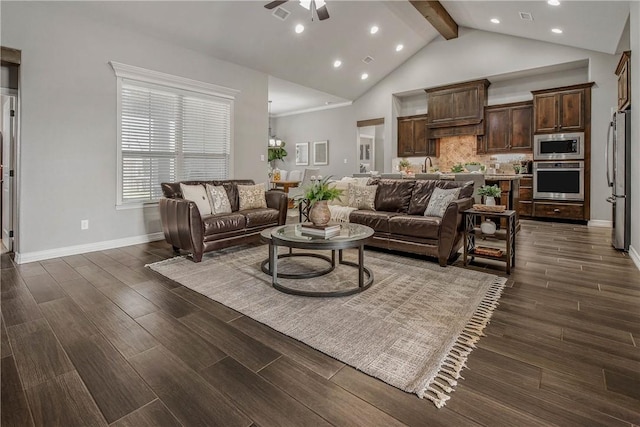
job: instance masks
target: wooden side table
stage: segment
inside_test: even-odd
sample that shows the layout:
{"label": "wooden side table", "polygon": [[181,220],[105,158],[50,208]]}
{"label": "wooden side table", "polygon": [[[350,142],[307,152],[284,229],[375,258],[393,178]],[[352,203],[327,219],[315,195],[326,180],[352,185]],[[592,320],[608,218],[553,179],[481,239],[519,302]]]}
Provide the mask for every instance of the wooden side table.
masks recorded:
{"label": "wooden side table", "polygon": [[[491,259],[504,262],[506,266],[506,273],[510,274],[515,265],[516,227],[516,210],[506,210],[502,212],[490,212],[473,209],[463,210],[464,237],[463,246],[464,244],[463,266],[468,264],[469,259],[478,258]],[[493,234],[489,234],[483,233],[480,227],[476,225],[478,217],[483,218],[497,218],[496,225],[500,225],[502,221],[506,222],[506,227],[499,229]],[[503,252],[499,255],[492,255],[484,253],[478,253],[477,239],[489,242],[498,242],[489,247],[499,249]]]}
{"label": "wooden side table", "polygon": [[[277,189],[281,189],[286,193],[284,194],[288,194],[290,188],[294,188],[299,186],[300,182],[301,181],[270,181],[271,187]],[[293,199],[289,199],[288,202],[288,208],[290,209],[294,207],[294,203]]]}

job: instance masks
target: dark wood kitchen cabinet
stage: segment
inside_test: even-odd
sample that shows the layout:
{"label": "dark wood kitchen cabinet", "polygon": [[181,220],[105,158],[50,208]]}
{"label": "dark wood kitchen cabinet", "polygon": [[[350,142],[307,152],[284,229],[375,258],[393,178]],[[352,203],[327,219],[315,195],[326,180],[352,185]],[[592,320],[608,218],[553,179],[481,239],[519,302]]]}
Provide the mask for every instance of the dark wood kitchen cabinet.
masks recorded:
{"label": "dark wood kitchen cabinet", "polygon": [[516,103],[498,105],[485,108],[485,134],[482,140],[483,146],[481,152],[487,153],[526,152],[532,150],[533,128],[533,103],[529,101]]}
{"label": "dark wood kitchen cabinet", "polygon": [[619,62],[615,73],[618,77],[618,110],[623,110],[630,108],[631,100],[630,92],[631,88],[630,61],[631,51],[624,51]]}
{"label": "dark wood kitchen cabinet", "polygon": [[487,103],[487,89],[490,83],[487,79],[479,80],[433,88],[424,90],[428,96],[428,116],[427,127],[432,138],[461,135],[481,135],[485,132],[483,123],[484,116],[484,108]]}
{"label": "dark wood kitchen cabinet", "polygon": [[533,96],[534,114],[534,133],[580,132],[585,130],[585,125],[590,114],[586,106],[590,106],[591,87],[594,83],[588,83],[577,85],[536,91],[532,91]]}
{"label": "dark wood kitchen cabinet", "polygon": [[426,126],[427,122],[427,115],[416,115],[412,116],[398,117],[398,148],[397,153],[398,157],[423,156],[438,156],[437,140],[428,138],[428,130]]}
{"label": "dark wood kitchen cabinet", "polygon": [[516,208],[519,217],[531,217],[533,213],[533,179],[531,175],[523,175],[520,180],[519,193],[519,199]]}

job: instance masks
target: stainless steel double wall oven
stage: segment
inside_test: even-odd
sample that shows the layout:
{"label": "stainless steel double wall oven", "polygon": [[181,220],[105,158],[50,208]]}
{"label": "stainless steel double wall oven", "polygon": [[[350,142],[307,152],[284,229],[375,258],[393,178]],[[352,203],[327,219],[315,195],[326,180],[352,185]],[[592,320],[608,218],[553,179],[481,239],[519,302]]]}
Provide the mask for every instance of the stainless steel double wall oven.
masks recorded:
{"label": "stainless steel double wall oven", "polygon": [[584,168],[585,148],[584,133],[560,133],[554,134],[534,135],[533,189],[533,198],[538,199],[584,201]]}

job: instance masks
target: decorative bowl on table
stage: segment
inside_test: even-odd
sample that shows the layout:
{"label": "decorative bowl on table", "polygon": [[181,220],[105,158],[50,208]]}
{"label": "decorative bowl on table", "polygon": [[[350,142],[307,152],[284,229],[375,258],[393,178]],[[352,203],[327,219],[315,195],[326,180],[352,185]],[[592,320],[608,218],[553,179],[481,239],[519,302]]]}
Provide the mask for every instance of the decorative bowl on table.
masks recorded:
{"label": "decorative bowl on table", "polygon": [[465,164],[465,169],[469,172],[477,172],[481,170],[482,166],[482,165],[478,163],[479,164]]}

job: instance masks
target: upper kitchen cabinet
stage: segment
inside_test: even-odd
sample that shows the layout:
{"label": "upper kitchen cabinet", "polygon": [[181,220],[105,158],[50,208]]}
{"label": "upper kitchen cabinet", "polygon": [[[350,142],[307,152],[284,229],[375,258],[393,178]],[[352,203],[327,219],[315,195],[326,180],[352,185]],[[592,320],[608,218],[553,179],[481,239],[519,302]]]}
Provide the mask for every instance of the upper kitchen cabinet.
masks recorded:
{"label": "upper kitchen cabinet", "polygon": [[512,103],[486,107],[485,112],[485,134],[482,140],[484,145],[480,151],[485,153],[524,152],[532,150],[533,128],[533,104],[530,100],[526,102]]}
{"label": "upper kitchen cabinet", "polygon": [[412,116],[398,117],[398,149],[397,151],[398,157],[423,156],[437,156],[437,141],[428,138],[427,121],[429,116],[425,115],[416,115]]}
{"label": "upper kitchen cabinet", "polygon": [[631,51],[625,51],[622,55],[615,72],[618,77],[618,110],[624,110],[630,108],[631,101],[630,90],[631,90],[630,61]]}
{"label": "upper kitchen cabinet", "polygon": [[580,132],[585,130],[585,125],[589,112],[585,106],[590,105],[591,87],[594,83],[587,83],[578,85],[535,91],[532,92],[533,96],[534,114],[534,133]]}
{"label": "upper kitchen cabinet", "polygon": [[490,83],[487,79],[474,81],[432,88],[425,90],[428,96],[428,116],[427,125],[431,138],[437,138],[461,135],[482,135],[484,131],[484,108],[487,103],[487,89]]}

